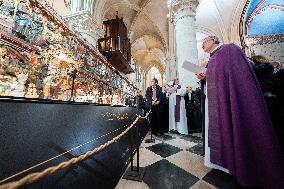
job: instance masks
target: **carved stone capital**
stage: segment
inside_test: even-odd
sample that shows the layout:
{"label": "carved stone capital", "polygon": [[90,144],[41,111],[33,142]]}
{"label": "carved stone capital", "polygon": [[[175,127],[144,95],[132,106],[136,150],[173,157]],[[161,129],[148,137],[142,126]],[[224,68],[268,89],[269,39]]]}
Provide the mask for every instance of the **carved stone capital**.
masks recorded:
{"label": "carved stone capital", "polygon": [[179,20],[187,17],[191,17],[195,19],[196,14],[196,10],[199,3],[199,0],[173,0],[171,5],[175,23]]}
{"label": "carved stone capital", "polygon": [[282,33],[278,33],[280,34],[263,35],[251,37],[245,37],[245,41],[247,46],[261,45],[277,43],[283,43],[284,41],[284,34]]}
{"label": "carved stone capital", "polygon": [[184,10],[185,9],[190,9],[191,11],[191,12],[195,13],[198,5],[199,4],[199,0],[173,0],[172,3],[172,7],[174,12],[177,13],[180,11]]}

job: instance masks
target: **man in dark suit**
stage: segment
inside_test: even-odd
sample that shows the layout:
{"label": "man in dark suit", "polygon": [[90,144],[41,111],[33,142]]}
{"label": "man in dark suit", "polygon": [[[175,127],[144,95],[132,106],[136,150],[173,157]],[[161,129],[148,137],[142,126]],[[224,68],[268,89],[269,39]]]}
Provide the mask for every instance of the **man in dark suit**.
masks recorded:
{"label": "man in dark suit", "polygon": [[151,86],[147,88],[146,92],[147,104],[150,109],[151,109],[152,113],[151,119],[152,129],[152,133],[155,135],[160,135],[162,134],[161,127],[161,116],[162,108],[161,104],[163,99],[163,95],[162,88],[158,85],[158,81],[155,77],[151,82]]}

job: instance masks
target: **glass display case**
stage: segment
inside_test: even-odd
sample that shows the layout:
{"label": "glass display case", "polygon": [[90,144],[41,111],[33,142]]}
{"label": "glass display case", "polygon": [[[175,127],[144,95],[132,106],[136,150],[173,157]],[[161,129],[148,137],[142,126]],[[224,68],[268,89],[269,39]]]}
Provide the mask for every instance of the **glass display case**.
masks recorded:
{"label": "glass display case", "polygon": [[45,1],[31,0],[1,0],[0,6],[0,96],[8,96],[30,98],[55,100],[84,102],[108,104],[122,104],[126,95],[134,96],[136,88],[132,84],[107,62],[106,58],[101,55],[96,48],[91,45],[81,36],[70,28],[63,20]]}

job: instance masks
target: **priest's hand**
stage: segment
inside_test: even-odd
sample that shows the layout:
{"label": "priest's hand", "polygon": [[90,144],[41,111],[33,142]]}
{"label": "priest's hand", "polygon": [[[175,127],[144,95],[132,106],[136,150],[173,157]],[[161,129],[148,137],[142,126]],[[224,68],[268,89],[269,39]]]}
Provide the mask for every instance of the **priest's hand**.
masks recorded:
{"label": "priest's hand", "polygon": [[206,75],[204,71],[202,71],[196,74],[196,75],[199,80],[204,80],[206,77]]}

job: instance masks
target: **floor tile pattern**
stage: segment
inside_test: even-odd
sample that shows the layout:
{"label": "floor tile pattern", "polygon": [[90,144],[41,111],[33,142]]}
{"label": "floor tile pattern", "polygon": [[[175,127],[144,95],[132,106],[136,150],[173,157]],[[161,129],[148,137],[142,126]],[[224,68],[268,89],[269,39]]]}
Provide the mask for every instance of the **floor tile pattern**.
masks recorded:
{"label": "floor tile pattern", "polygon": [[[233,177],[220,171],[212,170],[204,166],[204,160],[202,146],[202,141],[201,134],[195,134],[186,136],[171,133],[167,133],[162,136],[157,137],[153,136],[155,139],[155,143],[145,143],[145,139],[150,138],[150,134],[146,136],[140,147],[140,166],[146,168],[145,174],[142,182],[137,182],[121,179],[115,189],[190,189],[218,189],[216,188],[225,189],[243,189],[236,181]],[[136,160],[136,154],[133,159]],[[137,164],[134,161],[134,166]]]}

